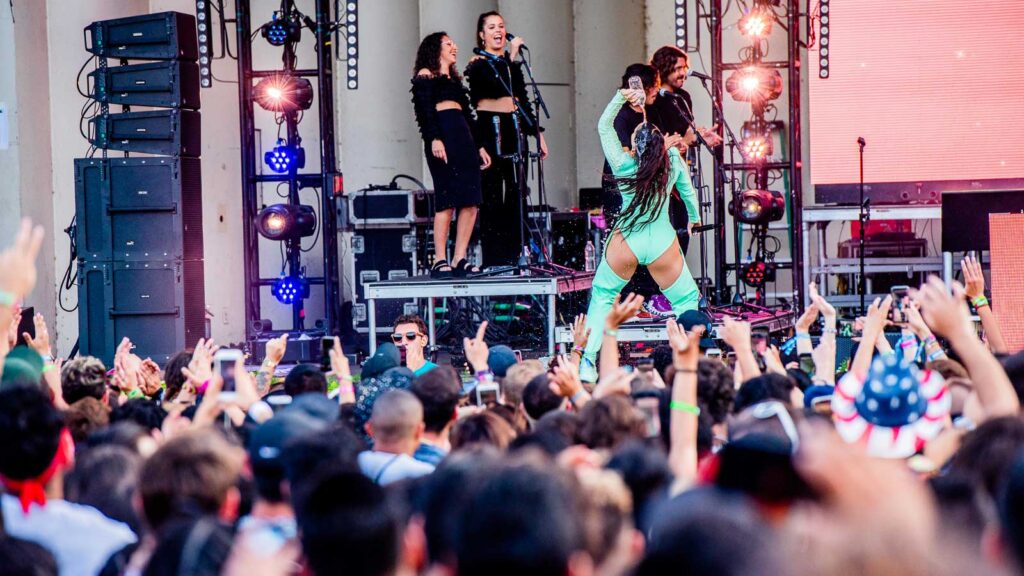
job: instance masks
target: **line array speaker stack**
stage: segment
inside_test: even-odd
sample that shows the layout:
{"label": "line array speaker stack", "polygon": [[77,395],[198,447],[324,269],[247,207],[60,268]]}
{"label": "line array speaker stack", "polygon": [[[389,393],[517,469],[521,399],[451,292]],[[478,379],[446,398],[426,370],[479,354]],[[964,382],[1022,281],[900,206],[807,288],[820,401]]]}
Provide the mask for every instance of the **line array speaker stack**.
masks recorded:
{"label": "line array speaker stack", "polygon": [[[100,156],[75,159],[76,209],[76,240],[78,249],[80,347],[82,354],[93,355],[110,365],[119,341],[127,335],[136,346],[137,355],[162,363],[206,334],[202,228],[201,143],[197,30],[194,16],[173,12],[94,22],[85,28],[86,50],[98,58],[98,68],[89,74],[88,92],[101,111],[89,121],[89,140]],[[110,113],[110,104],[122,106],[121,113]],[[118,59],[120,66],[107,66],[107,58]],[[108,150],[125,152],[117,157],[108,157]]]}

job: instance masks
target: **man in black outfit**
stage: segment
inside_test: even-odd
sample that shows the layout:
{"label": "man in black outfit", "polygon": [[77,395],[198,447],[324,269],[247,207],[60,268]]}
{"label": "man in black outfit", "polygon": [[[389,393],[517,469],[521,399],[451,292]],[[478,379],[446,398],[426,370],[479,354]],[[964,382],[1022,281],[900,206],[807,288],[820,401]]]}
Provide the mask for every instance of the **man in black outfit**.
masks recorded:
{"label": "man in black outfit", "polygon": [[[696,138],[689,126],[688,118],[680,113],[684,108],[672,100],[673,96],[659,97],[661,85],[658,71],[651,65],[639,63],[629,65],[622,76],[621,87],[628,88],[630,77],[639,77],[647,93],[646,108],[647,119],[665,135],[684,134],[683,142],[688,147],[695,145]],[[623,290],[623,294],[636,293],[645,296],[644,307],[636,317],[640,319],[660,319],[664,317],[673,317],[670,304],[664,298],[656,299],[652,298],[660,293],[658,286],[645,266],[638,266],[637,271]],[[636,127],[644,121],[644,111],[631,105],[623,107],[615,118],[614,126],[623,148],[630,148],[632,134]],[[622,202],[621,195],[613,179],[610,167],[606,160],[602,180],[604,213],[611,221],[620,213]],[[686,252],[689,240],[687,230],[688,212],[678,193],[669,197],[669,209],[670,219],[677,232],[682,250]],[[659,300],[665,301],[659,306]]]}

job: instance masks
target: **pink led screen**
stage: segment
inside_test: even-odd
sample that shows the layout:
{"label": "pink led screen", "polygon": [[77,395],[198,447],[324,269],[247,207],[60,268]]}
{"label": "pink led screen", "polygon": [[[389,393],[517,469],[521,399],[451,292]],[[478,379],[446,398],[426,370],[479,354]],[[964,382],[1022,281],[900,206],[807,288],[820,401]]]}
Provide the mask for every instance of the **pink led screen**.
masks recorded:
{"label": "pink led screen", "polygon": [[818,45],[809,54],[811,175],[813,184],[841,184],[858,182],[857,137],[865,137],[865,182],[893,182],[1023,178],[1024,170],[1024,0],[830,0],[829,5],[829,79],[820,79]]}

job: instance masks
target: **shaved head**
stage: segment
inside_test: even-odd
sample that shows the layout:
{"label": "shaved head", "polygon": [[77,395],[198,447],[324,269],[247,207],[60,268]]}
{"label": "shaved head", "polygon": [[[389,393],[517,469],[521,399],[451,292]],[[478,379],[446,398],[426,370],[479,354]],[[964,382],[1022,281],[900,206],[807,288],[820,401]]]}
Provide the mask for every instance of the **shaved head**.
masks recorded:
{"label": "shaved head", "polygon": [[391,443],[407,440],[414,438],[418,429],[422,425],[424,415],[422,405],[415,395],[405,390],[392,390],[382,395],[375,401],[370,421],[372,427],[374,440],[378,442]]}

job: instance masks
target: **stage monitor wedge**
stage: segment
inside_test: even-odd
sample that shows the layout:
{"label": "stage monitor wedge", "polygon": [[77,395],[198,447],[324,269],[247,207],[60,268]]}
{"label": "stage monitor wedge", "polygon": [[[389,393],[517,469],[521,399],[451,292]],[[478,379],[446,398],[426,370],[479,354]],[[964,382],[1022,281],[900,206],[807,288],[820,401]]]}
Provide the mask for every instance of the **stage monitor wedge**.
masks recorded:
{"label": "stage monitor wedge", "polygon": [[181,60],[196,61],[199,55],[195,16],[176,12],[159,13],[94,22],[84,29],[86,50],[96,56],[123,59],[170,60]]}
{"label": "stage monitor wedge", "polygon": [[199,65],[193,62],[170,61],[101,68],[89,73],[90,82],[89,96],[102,103],[132,106],[136,105],[152,107],[180,108],[195,110],[200,108]]}
{"label": "stage monitor wedge", "polygon": [[201,131],[200,112],[171,109],[158,111],[134,112],[101,115],[90,120],[90,142],[98,148],[172,156],[199,157],[201,153]]}

